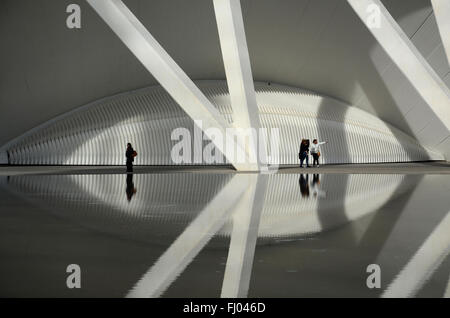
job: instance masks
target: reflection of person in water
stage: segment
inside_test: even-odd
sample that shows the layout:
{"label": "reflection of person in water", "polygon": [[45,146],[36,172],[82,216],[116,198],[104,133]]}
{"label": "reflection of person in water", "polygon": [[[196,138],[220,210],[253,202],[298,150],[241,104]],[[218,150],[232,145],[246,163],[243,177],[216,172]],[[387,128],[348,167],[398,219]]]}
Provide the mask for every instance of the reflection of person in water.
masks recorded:
{"label": "reflection of person in water", "polygon": [[299,181],[300,189],[303,198],[304,197],[309,197],[309,183],[308,178],[309,180],[309,176],[310,175],[306,174],[306,179],[303,173],[302,175],[301,173]]}
{"label": "reflection of person in water", "polygon": [[315,198],[316,197],[326,197],[326,192],[320,189],[319,184],[320,186],[320,178],[319,174],[314,174],[313,177],[312,184],[311,182],[312,192]]}
{"label": "reflection of person in water", "polygon": [[133,174],[127,174],[126,181],[127,186],[126,189],[127,200],[130,201],[131,201],[132,196],[136,193],[137,190],[136,189],[134,186],[133,179]]}

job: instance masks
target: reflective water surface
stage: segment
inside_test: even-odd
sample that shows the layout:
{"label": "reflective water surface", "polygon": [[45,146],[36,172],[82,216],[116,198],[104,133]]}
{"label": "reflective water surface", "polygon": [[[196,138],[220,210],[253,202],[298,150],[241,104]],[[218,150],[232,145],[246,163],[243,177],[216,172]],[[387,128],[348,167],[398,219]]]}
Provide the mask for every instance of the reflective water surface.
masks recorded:
{"label": "reflective water surface", "polygon": [[[0,177],[0,297],[311,297],[450,297],[450,175],[281,174],[265,175],[247,174],[166,173],[162,174],[114,175],[48,175]],[[81,289],[68,289],[66,267],[77,263],[81,269]],[[376,280],[368,268],[372,263],[379,266],[380,274]],[[379,277],[380,288],[368,288],[367,280],[372,287]]]}

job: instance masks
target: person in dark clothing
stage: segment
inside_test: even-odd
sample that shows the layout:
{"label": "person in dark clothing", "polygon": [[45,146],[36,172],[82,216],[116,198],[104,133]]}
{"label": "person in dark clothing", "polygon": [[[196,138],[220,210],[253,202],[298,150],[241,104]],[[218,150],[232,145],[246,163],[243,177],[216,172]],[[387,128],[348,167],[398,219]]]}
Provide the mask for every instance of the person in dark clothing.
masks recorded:
{"label": "person in dark clothing", "polygon": [[303,162],[306,158],[306,161],[307,167],[311,167],[309,165],[309,148],[310,144],[309,139],[302,139],[299,152],[300,165],[301,169],[303,166]]}
{"label": "person in dark clothing", "polygon": [[133,172],[133,167],[134,157],[138,155],[137,154],[135,150],[132,147],[131,143],[129,143],[128,142],[125,157],[126,155],[126,162],[127,172]]}

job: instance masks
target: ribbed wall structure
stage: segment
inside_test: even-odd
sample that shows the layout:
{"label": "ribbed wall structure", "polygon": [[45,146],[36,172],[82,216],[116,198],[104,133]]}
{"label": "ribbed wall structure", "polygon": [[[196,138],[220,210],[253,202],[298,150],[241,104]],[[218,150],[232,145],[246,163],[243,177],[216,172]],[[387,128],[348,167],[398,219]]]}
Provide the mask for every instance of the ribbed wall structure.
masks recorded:
{"label": "ribbed wall structure", "polygon": [[[129,201],[126,192],[128,185],[126,175],[56,175],[34,176],[11,176],[7,182],[0,183],[1,190],[12,192],[34,205],[49,211],[57,216],[99,231],[144,240],[150,238],[153,243],[157,237],[176,236],[201,213],[212,213],[204,208],[217,196],[221,195],[220,190],[233,178],[241,178],[246,183],[247,174],[201,174],[176,173],[172,174],[146,174],[134,176],[133,185],[136,191]],[[386,175],[352,175],[336,174],[316,175],[316,181],[313,175],[308,176],[309,195],[304,195],[299,184],[300,175],[286,174],[268,175],[267,187],[264,191],[264,199],[258,236],[262,238],[271,238],[307,236],[333,229],[376,211],[385,203],[397,195],[412,190],[420,176]],[[231,232],[231,210],[225,221],[225,225],[217,235],[228,236]]]}
{"label": "ribbed wall structure", "polygon": [[[126,143],[130,141],[138,152],[135,165],[174,165],[170,152],[177,141],[171,140],[171,135],[175,128],[186,127],[194,137],[194,123],[160,86],[155,86],[103,99],[61,116],[34,129],[27,134],[8,144],[6,148],[10,164],[99,165],[117,165],[124,164]],[[372,115],[360,109],[346,105],[336,100],[318,95],[301,89],[265,83],[254,83],[262,126],[270,129],[279,128],[280,138],[279,156],[270,158],[272,164],[294,164],[298,162],[299,143],[302,138],[325,140],[330,142],[322,148],[323,163],[366,163],[419,161],[433,159],[443,159],[442,155],[423,147],[414,139]],[[225,81],[202,81],[197,83],[200,88],[229,122],[233,122],[231,105]],[[205,146],[210,141],[204,141]]]}

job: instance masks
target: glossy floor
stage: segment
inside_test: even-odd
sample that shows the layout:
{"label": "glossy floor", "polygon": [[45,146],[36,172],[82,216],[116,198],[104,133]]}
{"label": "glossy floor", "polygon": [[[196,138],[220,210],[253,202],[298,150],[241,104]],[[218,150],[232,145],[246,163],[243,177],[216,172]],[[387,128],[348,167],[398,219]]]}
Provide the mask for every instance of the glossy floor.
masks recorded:
{"label": "glossy floor", "polygon": [[[156,173],[132,175],[112,174],[43,175],[0,176],[0,296],[7,297],[326,297],[450,297],[450,175],[342,174],[307,174],[289,173],[268,175],[221,173]],[[67,288],[67,278],[72,274],[65,272],[70,264],[80,265],[81,288]]]}

